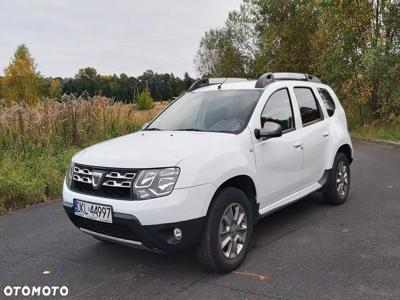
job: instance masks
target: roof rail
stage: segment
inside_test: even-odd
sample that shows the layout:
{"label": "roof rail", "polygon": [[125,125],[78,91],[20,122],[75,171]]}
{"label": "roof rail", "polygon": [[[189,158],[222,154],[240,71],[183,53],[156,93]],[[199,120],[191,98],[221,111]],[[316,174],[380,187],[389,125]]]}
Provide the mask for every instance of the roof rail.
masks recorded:
{"label": "roof rail", "polygon": [[246,81],[249,79],[241,78],[205,78],[198,80],[191,85],[187,91],[188,92],[190,92],[202,87],[213,85],[215,85],[224,83],[241,82]]}
{"label": "roof rail", "polygon": [[269,84],[275,81],[284,80],[292,80],[307,81],[312,82],[321,83],[320,79],[312,75],[307,74],[303,73],[265,73],[259,77],[256,83],[255,88],[264,88]]}

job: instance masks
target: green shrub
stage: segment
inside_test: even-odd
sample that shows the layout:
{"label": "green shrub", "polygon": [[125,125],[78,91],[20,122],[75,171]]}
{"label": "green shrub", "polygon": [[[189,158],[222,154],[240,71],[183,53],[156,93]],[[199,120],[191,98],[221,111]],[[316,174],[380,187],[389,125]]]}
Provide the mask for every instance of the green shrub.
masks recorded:
{"label": "green shrub", "polygon": [[139,94],[136,100],[138,110],[146,110],[150,109],[154,107],[154,102],[152,97],[147,89],[145,89]]}

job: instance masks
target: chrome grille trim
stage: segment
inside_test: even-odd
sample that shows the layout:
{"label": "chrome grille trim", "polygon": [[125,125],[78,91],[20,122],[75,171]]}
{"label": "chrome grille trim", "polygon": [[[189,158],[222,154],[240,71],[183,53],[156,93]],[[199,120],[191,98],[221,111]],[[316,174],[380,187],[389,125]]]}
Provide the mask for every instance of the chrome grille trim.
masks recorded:
{"label": "chrome grille trim", "polygon": [[82,169],[76,166],[74,168],[74,173],[85,175],[90,175],[91,177],[92,173],[88,168],[82,168]]}
{"label": "chrome grille trim", "polygon": [[88,176],[81,176],[77,174],[74,173],[73,178],[73,180],[80,182],[89,183],[87,184],[92,184],[92,178]]}
{"label": "chrome grille trim", "polygon": [[105,177],[107,178],[124,179],[131,180],[135,177],[136,173],[125,173],[125,175],[123,175],[119,172],[115,171],[110,171],[112,172],[107,173]]}
{"label": "chrome grille trim", "polygon": [[128,181],[124,181],[120,182],[120,183],[114,180],[105,180],[102,185],[105,186],[115,187],[130,188],[132,184],[132,182]]}
{"label": "chrome grille trim", "polygon": [[[73,183],[71,187],[74,191],[90,195],[131,200],[133,199],[131,190],[139,170],[135,169],[111,168],[81,165],[75,164],[73,171],[72,181]],[[98,182],[100,179],[99,186],[94,184]]]}

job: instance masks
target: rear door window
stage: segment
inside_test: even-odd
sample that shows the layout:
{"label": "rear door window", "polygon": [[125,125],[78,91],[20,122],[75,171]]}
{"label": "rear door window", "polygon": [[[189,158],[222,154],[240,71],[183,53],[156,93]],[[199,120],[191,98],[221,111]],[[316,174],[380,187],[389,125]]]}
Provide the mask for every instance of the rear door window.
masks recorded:
{"label": "rear door window", "polygon": [[301,115],[303,126],[323,119],[317,100],[311,88],[303,87],[295,87],[294,90],[297,100]]}

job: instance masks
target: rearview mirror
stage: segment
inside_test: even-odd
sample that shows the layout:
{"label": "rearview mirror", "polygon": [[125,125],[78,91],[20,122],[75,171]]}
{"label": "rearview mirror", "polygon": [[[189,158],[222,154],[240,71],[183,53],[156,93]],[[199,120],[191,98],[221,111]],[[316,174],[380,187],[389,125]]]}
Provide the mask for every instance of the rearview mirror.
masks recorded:
{"label": "rearview mirror", "polygon": [[255,137],[258,139],[263,138],[261,139],[266,140],[268,139],[282,136],[282,128],[280,124],[274,122],[266,121],[264,124],[262,129],[255,129]]}

